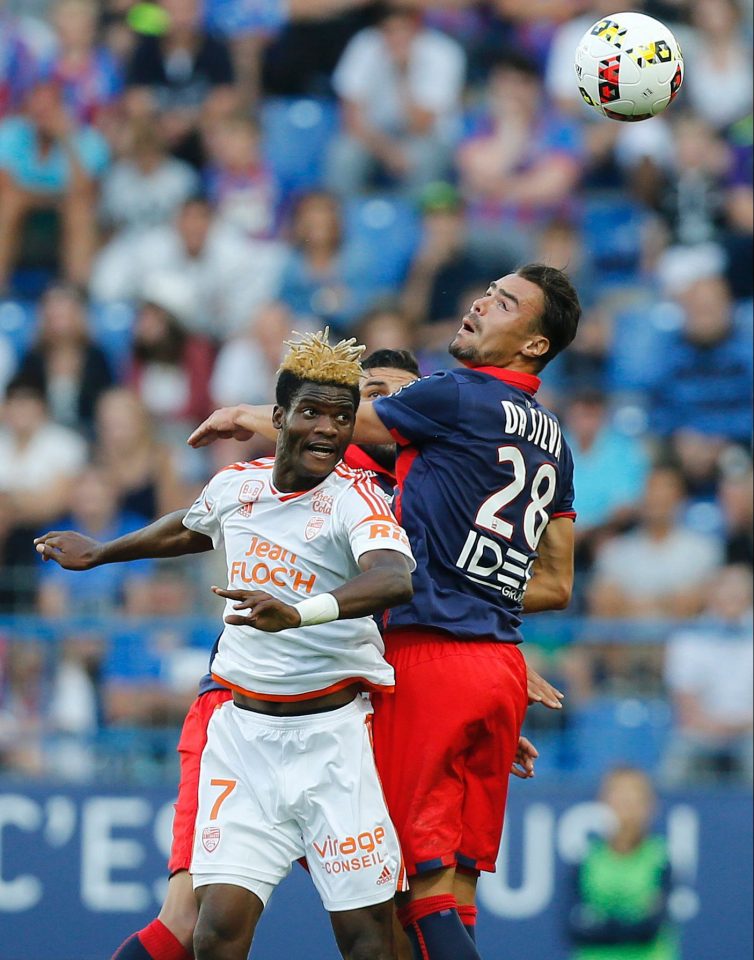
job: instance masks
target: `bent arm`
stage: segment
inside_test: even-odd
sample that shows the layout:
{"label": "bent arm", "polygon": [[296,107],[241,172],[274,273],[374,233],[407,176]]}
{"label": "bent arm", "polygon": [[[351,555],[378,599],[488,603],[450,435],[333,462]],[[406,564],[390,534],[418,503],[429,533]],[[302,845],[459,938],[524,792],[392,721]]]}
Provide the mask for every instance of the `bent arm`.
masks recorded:
{"label": "bent arm", "polygon": [[532,577],[526,588],[523,607],[524,613],[533,613],[549,610],[565,609],[570,602],[574,576],[574,528],[573,521],[565,516],[549,520],[539,544],[537,558],[534,563]]}
{"label": "bent arm", "polygon": [[[318,619],[305,621],[300,604],[292,605],[275,598],[266,592],[212,588],[215,594],[226,599],[238,601],[232,608],[237,612],[225,617],[225,623],[238,626],[251,626],[267,632],[276,632],[286,629],[326,622],[368,616],[380,609],[408,601],[413,594],[409,563],[406,557],[395,550],[373,550],[359,557],[359,566],[363,572],[331,592],[339,607],[323,620]],[[316,598],[311,598],[303,603],[313,602]]]}
{"label": "bent arm", "polygon": [[358,562],[360,568],[363,572],[332,592],[338,603],[340,620],[368,616],[379,610],[408,602],[413,595],[409,561],[404,555],[393,550],[374,550],[361,555]]}
{"label": "bent arm", "polygon": [[72,531],[52,531],[34,540],[35,548],[44,560],[53,560],[65,569],[84,570],[105,564],[143,559],[176,557],[213,550],[212,539],[185,527],[182,521],[188,511],[182,509],[167,515],[145,527],[116,539],[102,543]]}
{"label": "bent arm", "polygon": [[[206,446],[218,439],[234,439],[245,442],[257,434],[269,440],[276,440],[277,431],[272,422],[273,405],[240,405],[217,409],[201,424],[195,429],[188,439],[188,444],[195,448]],[[393,437],[378,416],[371,402],[362,402],[359,407],[353,439],[357,443],[393,443]]]}

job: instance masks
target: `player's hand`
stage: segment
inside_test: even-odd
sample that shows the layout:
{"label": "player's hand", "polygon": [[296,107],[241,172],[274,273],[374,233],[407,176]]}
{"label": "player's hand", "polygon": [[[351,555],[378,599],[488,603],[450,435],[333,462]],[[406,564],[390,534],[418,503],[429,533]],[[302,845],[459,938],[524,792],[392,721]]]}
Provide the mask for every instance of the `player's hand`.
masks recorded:
{"label": "player's hand", "polygon": [[35,549],[37,553],[41,555],[44,561],[53,560],[65,569],[74,570],[88,570],[98,565],[101,544],[95,540],[73,531],[52,531],[34,540]]}
{"label": "player's hand", "polygon": [[213,586],[212,591],[218,596],[234,601],[233,609],[239,611],[249,611],[248,614],[231,614],[225,617],[225,623],[240,626],[251,626],[266,632],[278,632],[282,630],[300,626],[301,616],[294,606],[286,604],[263,591],[231,590]]}
{"label": "player's hand", "polygon": [[188,444],[195,448],[206,446],[219,439],[233,439],[244,442],[252,439],[253,433],[236,425],[235,418],[239,408],[236,406],[217,409],[201,424],[195,429],[188,439]]}
{"label": "player's hand", "polygon": [[529,704],[540,703],[549,708],[558,710],[563,708],[561,701],[564,697],[564,694],[538,674],[532,667],[527,664],[527,683]]}
{"label": "player's hand", "polygon": [[536,760],[539,756],[537,749],[526,737],[521,736],[519,740],[517,752],[511,767],[511,774],[522,779],[528,779],[534,777],[535,773],[534,769]]}

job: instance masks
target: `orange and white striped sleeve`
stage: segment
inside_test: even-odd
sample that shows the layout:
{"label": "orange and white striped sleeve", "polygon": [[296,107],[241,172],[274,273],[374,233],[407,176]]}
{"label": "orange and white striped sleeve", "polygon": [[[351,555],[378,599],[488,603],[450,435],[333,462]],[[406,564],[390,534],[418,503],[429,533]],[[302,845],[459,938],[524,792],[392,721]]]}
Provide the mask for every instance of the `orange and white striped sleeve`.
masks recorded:
{"label": "orange and white striped sleeve", "polygon": [[354,558],[358,561],[359,557],[365,553],[374,550],[394,550],[407,557],[413,570],[416,566],[407,535],[396,519],[384,494],[369,477],[363,477],[356,480],[341,497],[338,509],[349,539]]}

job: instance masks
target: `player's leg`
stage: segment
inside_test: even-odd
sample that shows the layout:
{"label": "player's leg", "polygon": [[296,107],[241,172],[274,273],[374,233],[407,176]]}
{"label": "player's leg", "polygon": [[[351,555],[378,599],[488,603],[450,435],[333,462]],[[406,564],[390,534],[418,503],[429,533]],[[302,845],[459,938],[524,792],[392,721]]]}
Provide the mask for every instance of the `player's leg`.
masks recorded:
{"label": "player's leg", "polygon": [[198,913],[197,902],[190,874],[187,869],[173,874],[170,878],[168,885],[168,891],[157,919],[183,944],[190,956],[193,940],[193,935]]}
{"label": "player's leg", "polygon": [[480,871],[494,871],[501,840],[511,766],[516,754],[520,732],[528,703],[525,661],[516,646],[492,643],[477,645],[474,666],[485,679],[476,698],[479,720],[476,726],[474,742],[465,759],[464,770],[464,804],[462,816],[462,833],[453,890],[461,920],[470,938],[475,941],[476,913],[476,893]]}
{"label": "player's leg", "polygon": [[288,773],[280,749],[279,731],[274,728],[274,720],[227,702],[214,711],[207,728],[207,740],[201,759],[191,873],[200,908],[194,935],[194,952],[197,960],[246,960],[257,920],[277,884],[290,872],[291,864],[304,853],[299,832],[285,806],[284,780]]}
{"label": "player's leg", "polygon": [[395,960],[413,960],[414,956],[413,949],[405,931],[397,915],[396,908],[393,906],[393,936],[395,955]]}
{"label": "player's leg", "polygon": [[393,908],[392,901],[384,903],[355,910],[331,913],[331,921],[337,944],[344,960],[394,960],[393,935]]}
{"label": "player's leg", "polygon": [[458,903],[457,867],[474,871],[494,869],[500,838],[508,778],[527,701],[525,665],[518,649],[501,644],[434,639],[427,632],[388,634],[388,659],[395,665],[397,680],[395,696],[375,699],[375,740],[378,765],[391,813],[399,833],[411,881],[410,900],[398,913],[413,943],[416,956],[425,960],[455,960],[479,957],[466,926],[473,917],[473,885],[460,883],[467,902]]}
{"label": "player's leg", "polygon": [[415,960],[480,960],[480,956],[464,925],[455,893],[456,868],[446,868],[410,877],[410,894],[396,912],[412,949]]}
{"label": "player's leg", "polygon": [[[331,919],[336,941],[345,960],[393,960],[393,899],[397,890],[405,890],[405,873],[396,831],[390,819],[375,764],[371,736],[372,706],[360,696],[351,703],[327,713],[297,719],[302,745],[299,749],[300,760],[291,755],[291,778],[296,777],[302,800],[296,804],[312,880]],[[295,763],[301,764],[301,773],[296,775]],[[316,780],[312,783],[312,771],[316,771]]]}
{"label": "player's leg", "polygon": [[376,697],[374,729],[377,761],[389,808],[399,833],[410,881],[409,897],[400,904],[398,915],[418,960],[478,960],[478,955],[460,920],[454,894],[454,882],[457,852],[461,842],[464,799],[463,761],[473,733],[474,718],[466,715],[474,703],[457,684],[463,684],[464,673],[456,667],[468,657],[468,647],[422,634],[403,634],[388,636],[388,659],[394,664],[398,680],[395,695]]}
{"label": "player's leg", "polygon": [[196,818],[198,782],[201,756],[207,738],[207,724],[216,707],[230,698],[230,690],[211,690],[197,698],[188,711],[177,747],[180,758],[180,779],[173,823],[173,835],[168,868],[171,874],[166,897],[158,917],[145,927],[128,938],[114,954],[112,960],[190,960],[193,956],[192,942],[197,913],[196,900],[188,871],[191,861],[194,827]]}
{"label": "player's leg", "polygon": [[458,912],[465,929],[471,939],[476,942],[476,923],[478,911],[476,905],[476,893],[479,876],[478,871],[470,871],[462,868],[458,868],[455,875],[453,892],[458,906]]}
{"label": "player's leg", "polygon": [[194,955],[197,960],[247,960],[256,926],[264,908],[263,900],[248,889],[229,883],[214,883],[197,889],[197,896],[199,900],[199,913],[194,935]]}
{"label": "player's leg", "polygon": [[181,871],[170,878],[166,897],[158,917],[126,940],[114,954],[112,960],[191,960],[194,956],[192,946],[193,933],[197,910],[191,879],[187,871]]}

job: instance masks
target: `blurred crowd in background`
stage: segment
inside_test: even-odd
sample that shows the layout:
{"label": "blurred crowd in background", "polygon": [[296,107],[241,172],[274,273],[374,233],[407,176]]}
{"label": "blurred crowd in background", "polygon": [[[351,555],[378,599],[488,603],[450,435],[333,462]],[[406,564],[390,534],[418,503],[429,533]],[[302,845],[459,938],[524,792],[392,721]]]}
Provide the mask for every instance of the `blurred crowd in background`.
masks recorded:
{"label": "blurred crowd in background", "polygon": [[576,43],[591,23],[614,10],[615,0],[519,0],[377,3],[358,0],[163,0],[159,5],[118,0],[0,0],[0,446],[0,773],[88,780],[106,768],[128,778],[173,777],[174,735],[205,666],[221,613],[208,588],[224,576],[222,558],[110,566],[75,575],[37,561],[31,539],[44,530],[69,528],[107,540],[190,503],[210,475],[225,463],[271,452],[263,442],[223,442],[199,453],[185,446],[186,435],[217,405],[269,401],[287,334],[324,326],[376,348],[411,348],[425,374],[452,364],[445,347],[469,306],[489,281],[534,258],[570,271],[585,311],[576,343],[546,370],[540,398],[559,414],[574,452],[577,512],[577,592],[569,614],[531,619],[526,655],[568,693],[563,715],[530,710],[530,731],[540,747],[542,773],[598,775],[613,761],[637,762],[672,785],[726,777],[752,783],[752,27],[750,3],[724,0],[632,0],[632,5],[668,23],[683,47],[687,80],[667,116],[636,124],[608,122],[582,103],[572,70]]}

